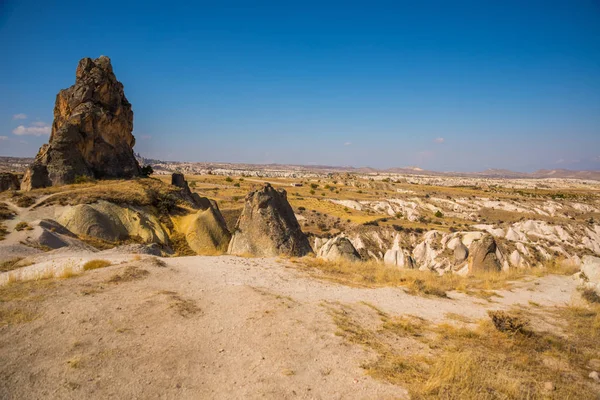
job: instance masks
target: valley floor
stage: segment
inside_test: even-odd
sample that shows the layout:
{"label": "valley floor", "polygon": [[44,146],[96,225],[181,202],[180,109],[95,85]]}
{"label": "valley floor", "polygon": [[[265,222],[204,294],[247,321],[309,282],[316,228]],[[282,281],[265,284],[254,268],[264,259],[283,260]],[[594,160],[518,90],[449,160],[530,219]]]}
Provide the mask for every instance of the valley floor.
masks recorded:
{"label": "valley floor", "polygon": [[[374,361],[378,355],[367,347],[347,341],[339,331],[334,316],[349,307],[359,311],[352,313],[364,326],[376,325],[372,310],[395,316],[409,315],[436,323],[456,321],[456,314],[471,322],[486,317],[488,309],[508,309],[517,305],[525,307],[562,307],[572,302],[577,293],[575,280],[563,275],[521,280],[511,291],[502,291],[490,301],[455,292],[448,293],[448,298],[411,296],[401,288],[365,288],[344,286],[316,279],[286,260],[246,258],[228,256],[206,257],[199,256],[158,259],[148,256],[121,255],[111,260],[115,265],[61,278],[11,283],[0,288],[2,321],[0,327],[0,399],[45,398],[49,399],[90,398],[188,399],[209,398],[392,399],[409,397],[404,387],[370,377],[361,366]],[[560,331],[560,327],[544,327]]]}

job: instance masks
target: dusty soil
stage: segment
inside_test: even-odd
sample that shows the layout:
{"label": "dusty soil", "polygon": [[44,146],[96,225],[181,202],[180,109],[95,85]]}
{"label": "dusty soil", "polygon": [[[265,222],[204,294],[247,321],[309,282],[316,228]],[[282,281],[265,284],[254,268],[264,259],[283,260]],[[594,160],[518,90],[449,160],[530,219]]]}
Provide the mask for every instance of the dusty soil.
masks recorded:
{"label": "dusty soil", "polygon": [[149,257],[141,258],[131,255],[117,265],[90,271],[68,279],[53,279],[37,286],[23,286],[24,290],[36,289],[17,303],[32,315],[32,321],[0,326],[0,399],[52,398],[99,398],[180,399],[219,398],[391,399],[408,397],[404,389],[378,381],[366,375],[360,366],[375,357],[360,346],[349,344],[335,334],[336,328],[328,311],[328,305],[367,302],[393,315],[412,314],[434,321],[445,321],[447,313],[458,313],[470,318],[484,318],[486,310],[533,302],[549,306],[569,303],[577,285],[568,277],[551,276],[520,283],[520,287],[491,302],[450,292],[451,299],[414,297],[397,288],[368,289],[347,287],[310,278],[285,260],[198,256],[164,259],[166,266],[160,266]]}

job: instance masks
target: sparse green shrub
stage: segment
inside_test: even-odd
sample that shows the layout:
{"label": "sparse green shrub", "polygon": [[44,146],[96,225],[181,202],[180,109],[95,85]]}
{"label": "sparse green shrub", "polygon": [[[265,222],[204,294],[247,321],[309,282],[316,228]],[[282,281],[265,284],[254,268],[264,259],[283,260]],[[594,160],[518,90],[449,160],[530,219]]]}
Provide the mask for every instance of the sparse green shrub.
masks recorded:
{"label": "sparse green shrub", "polygon": [[226,177],[225,181],[228,182],[233,182],[233,179],[232,178],[228,176],[229,177]]}
{"label": "sparse green shrub", "polygon": [[443,218],[444,215],[443,214],[440,210],[437,210],[435,214],[435,217],[439,218]]}
{"label": "sparse green shrub", "polygon": [[152,174],[154,173],[153,169],[151,165],[146,165],[142,167],[141,168],[141,175],[144,177],[148,177]]}

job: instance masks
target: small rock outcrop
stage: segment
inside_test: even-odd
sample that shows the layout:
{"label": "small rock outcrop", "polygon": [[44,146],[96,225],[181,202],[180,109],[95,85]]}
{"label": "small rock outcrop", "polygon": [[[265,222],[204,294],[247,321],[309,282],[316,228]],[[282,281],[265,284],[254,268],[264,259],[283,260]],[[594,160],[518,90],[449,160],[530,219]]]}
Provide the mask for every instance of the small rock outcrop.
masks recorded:
{"label": "small rock outcrop", "polygon": [[136,141],[132,134],[133,126],[133,112],[130,104],[124,94],[123,85],[115,78],[109,57],[102,56],[94,60],[87,58],[82,59],[77,67],[75,84],[69,88],[61,90],[56,97],[52,130],[49,142],[41,148],[34,162],[26,172],[21,186],[22,190],[30,190],[35,188],[72,183],[79,177],[100,178],[130,178],[140,175],[140,168],[132,149]]}
{"label": "small rock outcrop", "polygon": [[12,173],[6,172],[2,172],[0,175],[0,192],[8,190],[19,190],[20,186],[20,181],[18,176]]}
{"label": "small rock outcrop", "polygon": [[469,273],[486,272],[499,272],[502,270],[502,266],[496,254],[497,245],[492,235],[486,234],[480,239],[472,243],[469,251],[468,268]]}
{"label": "small rock outcrop", "polygon": [[414,268],[414,263],[412,258],[408,250],[404,249],[400,246],[400,236],[396,235],[391,249],[387,250],[384,255],[383,260],[386,265],[396,266],[400,268],[407,268],[411,269]]}
{"label": "small rock outcrop", "polygon": [[185,200],[196,208],[203,210],[213,207],[216,207],[218,212],[218,208],[214,201],[210,201],[208,198],[199,196],[197,193],[193,193],[189,187],[188,183],[182,173],[176,172],[172,174],[171,180],[171,184],[180,188],[181,188],[181,195]]}
{"label": "small rock outcrop", "polygon": [[177,172],[172,174],[171,184],[181,188],[182,197],[200,211],[181,218],[177,220],[178,230],[184,234],[189,247],[198,254],[207,255],[221,254],[227,251],[231,236],[223,217],[216,202],[192,192],[183,174]]}
{"label": "small rock outcrop", "polygon": [[454,247],[453,254],[454,252],[454,261],[457,263],[461,263],[468,259],[468,250],[466,246],[460,242]]}
{"label": "small rock outcrop", "polygon": [[332,261],[339,260],[357,261],[361,260],[360,255],[352,244],[349,239],[343,236],[338,236],[327,240],[319,250],[317,256],[324,259]]}
{"label": "small rock outcrop", "polygon": [[57,221],[74,234],[92,237],[111,242],[116,242],[135,237],[146,243],[167,244],[168,236],[157,218],[149,213],[131,206],[118,205],[102,200],[92,204],[82,204],[66,208]]}
{"label": "small rock outcrop", "polygon": [[580,283],[585,287],[594,290],[600,296],[600,257],[596,257],[587,255],[583,257],[580,271],[577,275],[580,280]]}
{"label": "small rock outcrop", "polygon": [[263,188],[249,193],[246,197],[244,208],[236,224],[235,230],[228,249],[228,253],[240,255],[247,254],[258,256],[269,257],[281,255],[296,256],[303,256],[313,251],[307,238],[300,228],[292,208],[287,200],[287,193],[284,189],[277,190],[267,183]]}
{"label": "small rock outcrop", "polygon": [[183,233],[189,246],[196,254],[205,255],[211,255],[222,254],[226,252],[231,238],[231,235],[227,228],[226,223],[216,204],[210,206],[198,212],[182,218],[179,224],[179,231]]}

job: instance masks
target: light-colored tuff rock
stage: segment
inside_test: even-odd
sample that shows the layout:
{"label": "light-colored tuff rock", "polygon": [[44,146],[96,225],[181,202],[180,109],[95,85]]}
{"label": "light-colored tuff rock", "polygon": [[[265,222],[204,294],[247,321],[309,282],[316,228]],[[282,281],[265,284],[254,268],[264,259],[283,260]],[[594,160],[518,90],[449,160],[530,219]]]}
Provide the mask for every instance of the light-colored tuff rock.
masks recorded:
{"label": "light-colored tuff rock", "polygon": [[231,235],[227,228],[226,223],[216,204],[209,202],[209,206],[194,213],[181,218],[178,223],[178,230],[183,233],[190,248],[199,255],[206,255],[221,254],[226,252],[231,238]]}
{"label": "light-colored tuff rock", "polygon": [[6,172],[0,172],[0,192],[11,190],[20,190],[20,181],[19,177],[15,174]]}
{"label": "light-colored tuff rock", "polygon": [[584,256],[582,259],[582,263],[580,271],[576,276],[579,278],[581,284],[585,287],[594,290],[600,296],[600,257],[588,256]]}
{"label": "light-colored tuff rock", "polygon": [[308,239],[302,231],[295,217],[293,210],[287,200],[287,192],[283,189],[277,190],[267,183],[263,188],[251,192],[246,196],[244,208],[238,220],[228,249],[228,253],[240,255],[247,254],[267,257],[281,255],[302,256],[312,252]]}
{"label": "light-colored tuff rock", "polygon": [[70,231],[78,235],[89,236],[111,242],[115,242],[131,238],[137,238],[146,243],[168,244],[168,236],[155,216],[150,213],[132,206],[119,205],[104,201],[99,201],[93,204],[81,204],[67,208],[57,220]]}
{"label": "light-colored tuff rock", "polygon": [[338,236],[328,240],[318,249],[317,257],[332,261],[342,259],[342,260],[357,261],[361,259],[360,255],[347,237],[343,236]]}
{"label": "light-colored tuff rock", "polygon": [[409,252],[405,249],[401,248],[399,239],[399,235],[396,235],[392,248],[386,251],[383,260],[385,264],[399,267],[400,268],[407,268],[411,269],[414,268],[414,264]]}
{"label": "light-colored tuff rock", "polygon": [[456,263],[461,263],[467,260],[469,252],[468,253],[468,248],[461,242],[459,242],[454,248],[454,259]]}
{"label": "light-colored tuff rock", "polygon": [[60,91],[56,98],[52,131],[48,144],[42,146],[34,162],[26,172],[21,187],[24,191],[41,187],[73,183],[78,177],[101,178],[128,178],[140,175],[140,168],[134,156],[133,115],[131,106],[124,94],[123,85],[115,78],[109,57],[102,56],[94,60],[85,57],[78,64],[75,84],[69,88]]}
{"label": "light-colored tuff rock", "polygon": [[502,265],[497,255],[497,245],[492,235],[484,235],[480,240],[473,242],[469,250],[469,258],[468,263],[469,269],[469,273],[486,272],[497,272],[502,270]]}
{"label": "light-colored tuff rock", "polygon": [[227,251],[231,236],[224,219],[220,211],[216,202],[191,191],[187,181],[182,173],[174,172],[171,178],[171,184],[181,188],[181,197],[187,201],[195,208],[200,209],[195,213],[179,218],[175,218],[178,227],[178,231],[184,234],[189,247],[198,254],[205,255],[221,254]]}

